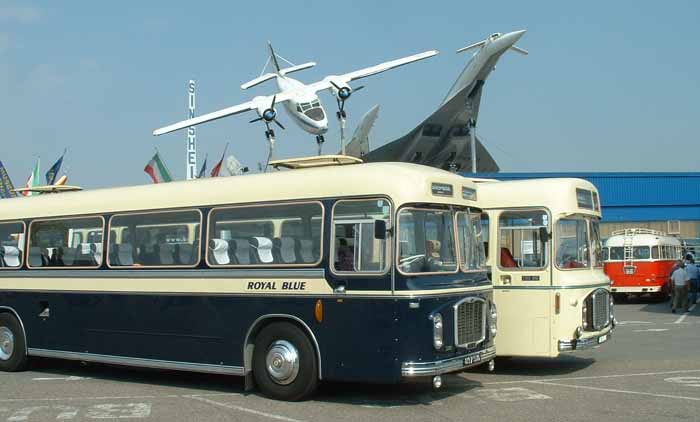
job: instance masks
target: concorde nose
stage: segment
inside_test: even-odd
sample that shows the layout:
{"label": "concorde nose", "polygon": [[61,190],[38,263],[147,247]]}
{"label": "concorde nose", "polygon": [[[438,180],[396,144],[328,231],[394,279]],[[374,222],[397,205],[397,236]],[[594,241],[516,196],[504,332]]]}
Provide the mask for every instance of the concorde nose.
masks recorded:
{"label": "concorde nose", "polygon": [[505,50],[511,47],[525,34],[526,30],[519,30],[521,31],[516,31],[508,33],[502,35],[492,42],[493,46],[500,51]]}

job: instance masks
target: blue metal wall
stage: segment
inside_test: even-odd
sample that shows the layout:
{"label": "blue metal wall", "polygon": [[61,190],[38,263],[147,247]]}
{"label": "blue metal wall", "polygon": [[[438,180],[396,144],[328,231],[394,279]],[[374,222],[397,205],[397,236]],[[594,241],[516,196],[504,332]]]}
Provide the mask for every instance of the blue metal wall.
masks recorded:
{"label": "blue metal wall", "polygon": [[[700,220],[700,172],[686,173],[569,173],[564,173],[478,173],[475,177],[492,178],[502,180],[517,180],[521,179],[571,177],[586,179],[594,184],[600,192],[604,222],[629,221]],[[469,173],[461,173],[466,177],[475,176]]]}

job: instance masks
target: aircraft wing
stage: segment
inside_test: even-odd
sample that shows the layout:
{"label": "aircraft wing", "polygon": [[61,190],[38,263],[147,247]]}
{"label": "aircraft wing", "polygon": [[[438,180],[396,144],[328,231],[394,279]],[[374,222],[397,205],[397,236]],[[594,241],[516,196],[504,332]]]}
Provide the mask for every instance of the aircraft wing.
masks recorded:
{"label": "aircraft wing", "polygon": [[264,109],[271,106],[274,97],[277,104],[287,101],[294,97],[294,92],[288,91],[279,93],[275,95],[267,96],[259,96],[250,101],[234,106],[200,116],[189,119],[167,126],[154,130],[153,135],[157,136],[175,131],[200,124],[220,119],[229,116],[238,114],[252,110]]}
{"label": "aircraft wing", "polygon": [[421,53],[394,60],[341,75],[335,75],[329,76],[318,82],[308,85],[316,92],[326,89],[330,89],[333,85],[331,81],[337,84],[346,84],[352,81],[381,73],[394,68],[435,56],[439,53],[437,50],[430,50]]}

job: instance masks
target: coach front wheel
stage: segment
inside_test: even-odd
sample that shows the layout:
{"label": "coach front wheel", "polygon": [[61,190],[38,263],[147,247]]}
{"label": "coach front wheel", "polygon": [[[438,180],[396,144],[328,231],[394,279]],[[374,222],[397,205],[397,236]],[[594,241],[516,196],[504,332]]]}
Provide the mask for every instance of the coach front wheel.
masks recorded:
{"label": "coach front wheel", "polygon": [[8,313],[0,313],[0,371],[9,372],[21,371],[26,365],[27,361],[26,348],[24,337],[24,333],[18,320],[12,315]]}
{"label": "coach front wheel", "polygon": [[264,394],[275,399],[291,401],[303,400],[313,394],[318,384],[318,364],[314,347],[309,338],[302,330],[292,323],[284,322],[276,322],[265,327],[256,339],[253,360],[253,375],[257,385]]}

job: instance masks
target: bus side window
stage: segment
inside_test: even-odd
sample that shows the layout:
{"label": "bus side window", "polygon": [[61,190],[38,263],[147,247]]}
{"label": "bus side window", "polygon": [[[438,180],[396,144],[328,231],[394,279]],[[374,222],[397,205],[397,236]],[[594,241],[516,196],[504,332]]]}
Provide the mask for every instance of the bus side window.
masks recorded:
{"label": "bus side window", "polygon": [[[33,221],[30,225],[30,241],[27,261],[30,268],[73,267],[95,268],[101,266],[103,259],[103,245],[101,240],[104,221],[101,217],[81,217],[55,220]],[[88,233],[93,233],[93,240],[99,238],[98,242],[85,242],[88,238]]]}
{"label": "bus side window", "polygon": [[243,206],[219,208],[212,210],[210,214],[208,239],[207,262],[210,266],[316,266],[321,260],[322,223],[323,205],[317,202],[307,202],[253,206]]}
{"label": "bus side window", "polygon": [[25,228],[24,223],[18,222],[16,223],[4,223],[0,224],[0,269],[9,269],[21,267],[23,258],[24,240],[24,236]]}
{"label": "bus side window", "polygon": [[652,259],[659,259],[659,246],[653,246],[651,252]]}
{"label": "bus side window", "polygon": [[331,254],[333,258],[331,264],[333,271],[344,273],[384,273],[388,268],[387,251],[388,239],[375,239],[374,234],[374,220],[384,220],[390,226],[391,207],[388,201],[383,199],[370,199],[368,200],[343,200],[336,202],[333,211],[333,241]]}
{"label": "bus side window", "polygon": [[122,214],[113,216],[110,220],[110,232],[108,266],[118,268],[151,267],[169,267],[173,266],[188,267],[196,266],[199,261],[199,250],[201,223],[202,216],[199,210],[184,210],[180,211],[144,213]]}

